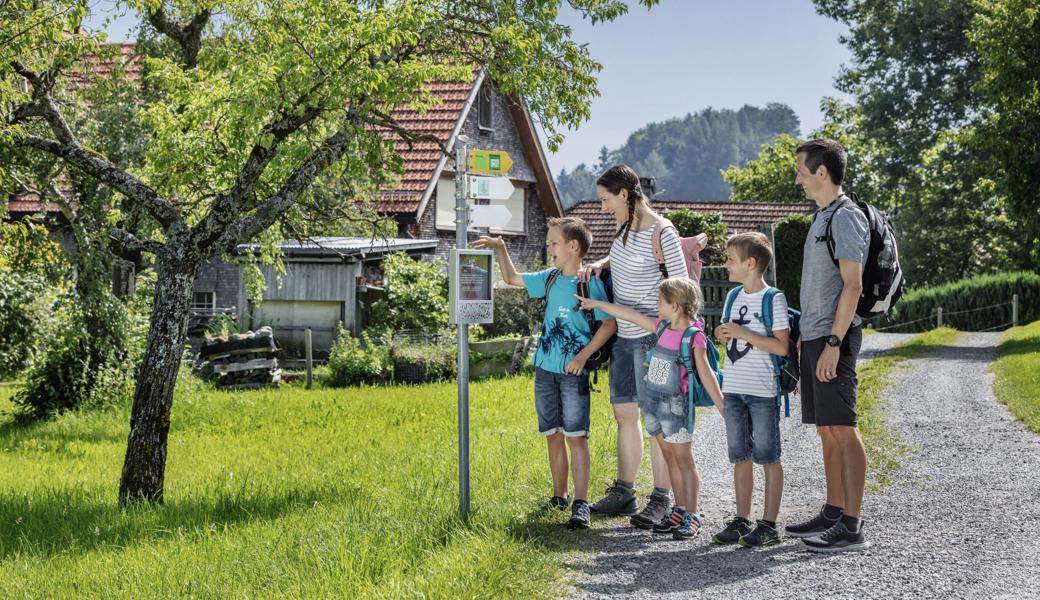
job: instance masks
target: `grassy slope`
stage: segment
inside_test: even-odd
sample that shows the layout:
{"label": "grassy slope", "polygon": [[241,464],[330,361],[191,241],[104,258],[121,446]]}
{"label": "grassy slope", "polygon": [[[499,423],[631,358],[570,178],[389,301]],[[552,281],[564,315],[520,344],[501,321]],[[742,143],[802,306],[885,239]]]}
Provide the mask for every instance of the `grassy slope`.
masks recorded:
{"label": "grassy slope", "polygon": [[992,368],[996,376],[994,391],[999,401],[1006,405],[1014,416],[1025,424],[1031,431],[1040,434],[1040,320],[1030,324],[1010,329],[1005,333],[998,348],[998,357]]}

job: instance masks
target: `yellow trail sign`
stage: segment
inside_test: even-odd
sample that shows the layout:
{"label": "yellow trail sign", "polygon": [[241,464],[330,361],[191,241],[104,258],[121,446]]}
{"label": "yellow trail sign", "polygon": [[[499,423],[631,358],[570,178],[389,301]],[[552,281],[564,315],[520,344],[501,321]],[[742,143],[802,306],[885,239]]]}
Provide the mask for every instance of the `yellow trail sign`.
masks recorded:
{"label": "yellow trail sign", "polygon": [[499,174],[507,174],[510,170],[513,163],[512,159],[505,151],[491,150],[471,150],[469,153],[469,173],[476,173]]}

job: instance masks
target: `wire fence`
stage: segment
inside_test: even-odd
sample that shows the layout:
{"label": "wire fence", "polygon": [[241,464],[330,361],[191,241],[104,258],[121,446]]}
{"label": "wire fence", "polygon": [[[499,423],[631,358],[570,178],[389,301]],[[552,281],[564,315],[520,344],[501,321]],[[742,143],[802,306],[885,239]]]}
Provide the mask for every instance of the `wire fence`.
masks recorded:
{"label": "wire fence", "polygon": [[[1010,301],[992,304],[985,306],[953,311],[944,311],[942,307],[938,307],[931,315],[904,322],[887,324],[882,327],[874,327],[873,330],[880,332],[898,329],[908,332],[924,331],[928,329],[940,327],[946,325],[953,326],[963,331],[975,331],[982,332],[1003,330],[1018,324],[1018,295],[1014,294]],[[976,328],[971,320],[957,319],[958,325],[948,319],[954,316],[960,316],[998,309],[1010,307],[1010,314],[1002,311],[996,320],[1001,321],[998,325]],[[988,319],[983,322],[989,323],[994,320]],[[929,323],[925,326],[921,326],[922,323]]]}

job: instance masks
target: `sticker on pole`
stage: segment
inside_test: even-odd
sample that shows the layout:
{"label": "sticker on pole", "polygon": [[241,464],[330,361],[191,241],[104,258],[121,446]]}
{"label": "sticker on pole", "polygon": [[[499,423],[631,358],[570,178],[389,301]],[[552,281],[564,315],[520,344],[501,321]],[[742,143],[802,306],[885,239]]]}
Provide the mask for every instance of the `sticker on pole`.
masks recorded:
{"label": "sticker on pole", "polygon": [[450,256],[449,285],[449,315],[451,324],[493,323],[493,299],[492,270],[493,252],[488,250],[452,249]]}
{"label": "sticker on pole", "polygon": [[474,173],[496,174],[501,175],[507,174],[510,170],[513,163],[512,159],[505,151],[491,150],[472,150],[468,152],[469,172]]}

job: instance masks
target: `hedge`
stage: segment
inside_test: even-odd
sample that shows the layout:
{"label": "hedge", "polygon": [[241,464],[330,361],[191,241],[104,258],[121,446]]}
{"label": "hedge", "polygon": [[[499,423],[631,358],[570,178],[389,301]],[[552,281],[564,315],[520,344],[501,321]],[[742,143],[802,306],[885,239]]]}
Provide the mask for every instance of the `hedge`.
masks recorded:
{"label": "hedge", "polygon": [[1012,318],[1010,303],[1014,294],[1019,294],[1019,324],[1027,323],[1040,319],[1040,274],[1026,271],[976,276],[936,286],[918,288],[907,291],[888,315],[873,325],[879,328],[905,323],[905,327],[893,327],[889,331],[912,332],[928,330],[935,326],[934,316],[938,307],[943,309],[943,324],[965,331],[976,331],[1005,328]]}
{"label": "hedge", "polygon": [[800,288],[804,246],[811,223],[811,217],[803,214],[788,215],[776,223],[774,227],[774,259],[776,264],[777,286],[785,295],[790,306],[794,308],[800,308]]}

